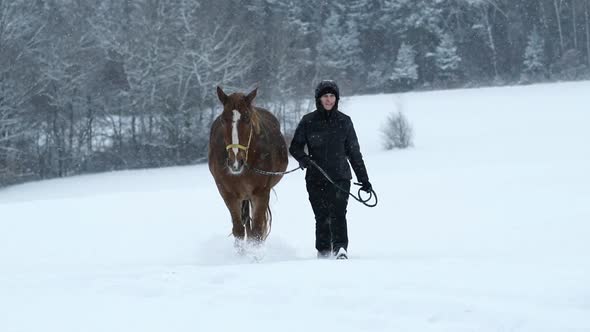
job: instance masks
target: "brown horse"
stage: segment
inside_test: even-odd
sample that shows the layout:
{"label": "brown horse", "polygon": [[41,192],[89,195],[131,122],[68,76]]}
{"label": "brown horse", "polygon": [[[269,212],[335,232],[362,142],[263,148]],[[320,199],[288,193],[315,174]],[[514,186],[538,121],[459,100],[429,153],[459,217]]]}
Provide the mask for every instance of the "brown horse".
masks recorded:
{"label": "brown horse", "polygon": [[231,215],[233,226],[232,231],[237,249],[241,252],[244,238],[251,244],[261,244],[270,233],[272,215],[269,207],[270,191],[281,179],[281,175],[266,176],[256,173],[252,168],[263,170],[282,172],[286,170],[288,163],[288,155],[286,143],[280,129],[280,123],[274,115],[265,109],[254,107],[252,103],[257,93],[257,88],[247,95],[240,93],[234,93],[228,96],[221,88],[217,87],[218,98],[223,105],[223,111],[214,121],[211,128],[209,146],[209,168],[215,180],[218,189]]}

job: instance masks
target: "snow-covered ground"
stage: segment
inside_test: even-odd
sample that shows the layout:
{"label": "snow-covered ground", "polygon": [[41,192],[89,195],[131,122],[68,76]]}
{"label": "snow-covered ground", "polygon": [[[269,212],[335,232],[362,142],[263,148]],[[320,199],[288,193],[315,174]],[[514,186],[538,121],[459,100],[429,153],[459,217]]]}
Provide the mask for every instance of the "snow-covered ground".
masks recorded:
{"label": "snow-covered ground", "polygon": [[[373,210],[351,201],[349,208],[350,261],[315,260],[313,215],[307,200],[303,171],[284,177],[272,199],[274,222],[262,262],[234,255],[228,214],[216,190],[206,165],[94,175],[26,184],[0,190],[0,332],[126,331],[385,331],[590,331],[590,117],[589,102],[590,82],[515,87],[367,96],[344,99],[340,107],[353,118],[374,188],[379,194],[380,204]],[[382,151],[379,128],[390,112],[402,109],[415,130],[415,148],[404,151]]]}

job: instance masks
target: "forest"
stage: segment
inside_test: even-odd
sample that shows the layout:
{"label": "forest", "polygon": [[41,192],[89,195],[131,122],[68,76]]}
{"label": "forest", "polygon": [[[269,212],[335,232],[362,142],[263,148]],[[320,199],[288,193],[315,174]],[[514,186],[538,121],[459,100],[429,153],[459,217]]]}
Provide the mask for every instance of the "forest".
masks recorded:
{"label": "forest", "polygon": [[333,0],[311,1],[267,0],[102,0],[0,0],[0,186],[35,180],[114,170],[194,164],[206,161],[209,125],[221,110],[214,89],[219,85],[226,91],[248,92],[258,86],[257,105],[271,110],[281,120],[283,133],[288,136],[303,114],[313,109],[313,87],[322,79],[337,80],[343,96],[423,90],[467,88],[590,79],[590,0]]}

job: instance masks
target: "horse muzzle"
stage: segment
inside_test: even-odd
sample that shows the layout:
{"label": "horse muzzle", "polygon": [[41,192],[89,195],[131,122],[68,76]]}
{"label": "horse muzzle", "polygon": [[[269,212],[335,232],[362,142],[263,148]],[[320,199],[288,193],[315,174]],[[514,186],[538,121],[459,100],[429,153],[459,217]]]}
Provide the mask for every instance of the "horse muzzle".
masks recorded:
{"label": "horse muzzle", "polygon": [[241,160],[234,160],[233,162],[228,159],[227,162],[227,166],[229,170],[232,175],[240,175],[243,171],[245,167],[245,165],[244,160],[240,159]]}

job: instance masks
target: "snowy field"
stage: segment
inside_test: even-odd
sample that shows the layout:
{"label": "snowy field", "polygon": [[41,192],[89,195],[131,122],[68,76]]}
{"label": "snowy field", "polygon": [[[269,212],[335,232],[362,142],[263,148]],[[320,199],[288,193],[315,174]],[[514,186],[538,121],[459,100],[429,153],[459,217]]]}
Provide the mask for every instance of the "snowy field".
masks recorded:
{"label": "snowy field", "polygon": [[[9,332],[283,331],[446,331],[451,332],[590,331],[590,82],[354,97],[342,100],[341,108],[353,118],[373,186],[379,195],[380,203],[373,210],[351,201],[349,207],[350,261],[319,261],[315,258],[313,214],[307,200],[303,171],[286,176],[271,199],[275,223],[261,262],[234,255],[228,214],[205,165],[154,170],[128,171],[32,183],[0,190],[0,331]],[[415,130],[415,148],[405,151],[383,152],[379,130],[389,112],[402,109]]]}

